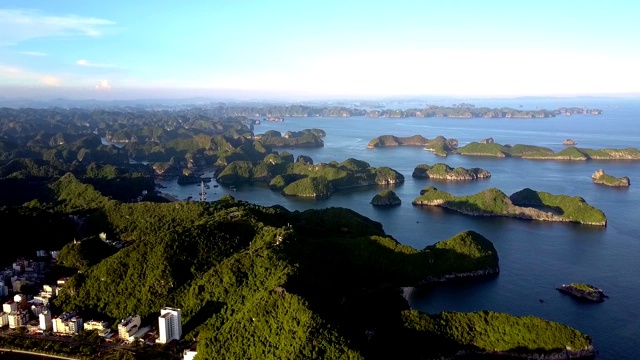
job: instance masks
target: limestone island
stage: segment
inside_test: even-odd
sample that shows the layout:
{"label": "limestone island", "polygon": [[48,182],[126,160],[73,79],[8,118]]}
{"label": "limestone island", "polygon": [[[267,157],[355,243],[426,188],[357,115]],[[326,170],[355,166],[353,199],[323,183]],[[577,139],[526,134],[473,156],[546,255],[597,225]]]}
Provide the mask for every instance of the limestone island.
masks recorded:
{"label": "limestone island", "polygon": [[322,129],[305,129],[297,132],[287,131],[284,136],[278,131],[274,130],[270,130],[262,134],[255,135],[253,140],[259,140],[263,145],[273,147],[271,148],[292,147],[323,147],[324,143],[322,139],[326,134]]}
{"label": "limestone island", "polygon": [[559,291],[570,295],[576,298],[581,299],[587,300],[595,302],[603,302],[605,298],[608,298],[608,296],[604,294],[603,290],[588,284],[573,283],[569,285],[564,284],[556,289]]}
{"label": "limestone island", "polygon": [[468,169],[461,167],[455,168],[455,169],[443,163],[437,163],[432,166],[425,164],[421,164],[416,166],[412,174],[412,177],[417,178],[424,178],[442,180],[460,181],[482,179],[491,177],[491,174],[486,170],[479,168],[474,168]]}
{"label": "limestone island", "polygon": [[593,182],[597,184],[601,184],[614,187],[630,187],[630,180],[627,176],[621,177],[614,177],[609,175],[605,173],[603,169],[598,169],[592,176]]}
{"label": "limestone island", "polygon": [[572,146],[577,145],[577,142],[571,139],[567,139],[563,141],[562,144],[568,146]]}
{"label": "limestone island", "polygon": [[401,199],[391,190],[383,190],[374,196],[371,201],[371,204],[375,206],[395,206],[401,204]]}
{"label": "limestone island", "polygon": [[[425,356],[437,351],[438,357],[429,356],[420,358],[457,359],[494,359],[593,359],[595,355],[591,337],[565,325],[549,321],[533,316],[516,316],[486,310],[468,313],[444,311],[438,314],[428,314],[413,310],[406,310],[401,314],[404,326],[415,331],[412,341],[429,345],[429,352],[425,351]],[[473,336],[469,336],[468,329],[472,329]]]}
{"label": "limestone island", "polygon": [[398,137],[391,135],[384,135],[371,140],[366,147],[370,149],[381,147],[406,145],[411,146],[424,146],[425,150],[431,151],[440,156],[446,156],[450,154],[455,154],[472,156],[517,157],[527,159],[554,160],[575,160],[579,161],[592,160],[640,160],[640,150],[635,148],[617,149],[610,148],[600,149],[579,148],[572,146],[556,152],[549,148],[531,145],[502,145],[494,142],[493,138],[487,138],[477,142],[471,142],[459,148],[457,139],[449,139],[439,136],[432,140],[416,135],[408,137]]}
{"label": "limestone island", "polygon": [[371,167],[367,162],[351,158],[340,163],[333,161],[329,163],[313,164],[313,160],[307,156],[299,156],[296,162],[293,161],[293,155],[287,152],[282,152],[281,154],[273,153],[266,156],[264,160],[255,162],[247,161],[233,161],[215,177],[219,183],[227,185],[236,185],[242,183],[267,183],[272,190],[281,191],[282,195],[308,197],[327,197],[339,190],[355,187],[374,185],[392,185],[404,182],[404,176],[398,172],[388,167]]}
{"label": "limestone island", "polygon": [[555,195],[545,192],[539,192],[526,188],[509,196],[494,187],[473,195],[461,196],[456,196],[430,186],[420,191],[421,196],[413,200],[412,205],[429,206],[438,206],[457,211],[466,215],[479,216],[500,216],[534,220],[560,222],[570,222],[600,226],[606,226],[607,221],[603,212],[590,205],[581,197],[572,197],[564,195]]}
{"label": "limestone island", "polygon": [[382,135],[370,141],[367,146],[368,149],[373,149],[378,147],[401,146],[420,146],[425,148],[425,150],[431,151],[440,156],[446,156],[457,148],[459,142],[455,139],[447,139],[442,136],[438,136],[435,138],[430,140],[420,135],[416,135],[407,137],[398,137],[391,135]]}
{"label": "limestone island", "polygon": [[514,145],[503,145],[496,143],[490,143],[472,142],[462,147],[458,148],[455,152],[462,155],[479,156],[510,157],[518,157],[526,159],[557,160],[574,160],[583,161],[592,159],[597,160],[640,160],[640,150],[634,148],[620,149],[599,149],[577,148],[572,146],[557,152],[545,147],[518,144]]}

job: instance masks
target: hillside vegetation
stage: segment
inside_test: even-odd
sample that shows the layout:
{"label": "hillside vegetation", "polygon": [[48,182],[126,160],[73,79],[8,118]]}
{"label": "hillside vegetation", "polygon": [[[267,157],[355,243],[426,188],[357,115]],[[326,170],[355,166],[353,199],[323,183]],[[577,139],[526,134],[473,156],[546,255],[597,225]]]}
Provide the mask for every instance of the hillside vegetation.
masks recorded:
{"label": "hillside vegetation", "polygon": [[473,195],[457,196],[439,190],[431,186],[421,190],[421,196],[413,200],[413,205],[432,206],[439,206],[458,211],[464,214],[476,216],[502,216],[536,220],[566,222],[573,222],[594,225],[605,226],[607,219],[602,211],[591,206],[582,197],[572,197],[564,195],[556,195],[545,192],[539,192],[526,188],[509,196],[494,187]]}

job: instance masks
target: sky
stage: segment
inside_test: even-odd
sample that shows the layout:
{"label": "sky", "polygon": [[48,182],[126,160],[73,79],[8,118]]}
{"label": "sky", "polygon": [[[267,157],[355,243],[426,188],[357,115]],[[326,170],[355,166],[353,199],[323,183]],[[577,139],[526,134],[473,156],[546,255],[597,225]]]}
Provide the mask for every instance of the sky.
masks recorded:
{"label": "sky", "polygon": [[244,99],[269,98],[289,99],[393,97],[430,95],[494,97],[602,95],[640,95],[640,0],[547,1],[543,0],[466,1],[462,0],[438,1],[374,1],[325,0],[265,1],[240,0],[184,1],[155,0],[117,1],[57,1],[3,0],[0,4],[0,97],[42,98],[105,99],[214,97]]}

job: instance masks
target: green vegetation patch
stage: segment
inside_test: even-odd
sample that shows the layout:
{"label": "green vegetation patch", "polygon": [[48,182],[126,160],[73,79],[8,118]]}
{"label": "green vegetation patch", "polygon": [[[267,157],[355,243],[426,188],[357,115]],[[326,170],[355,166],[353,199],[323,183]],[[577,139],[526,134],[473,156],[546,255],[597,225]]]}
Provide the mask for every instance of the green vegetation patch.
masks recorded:
{"label": "green vegetation patch", "polygon": [[307,177],[293,182],[285,187],[281,192],[285,195],[309,197],[328,197],[333,193],[333,189],[329,181],[323,177]]}
{"label": "green vegetation patch", "polygon": [[[552,353],[564,353],[565,349],[576,350],[591,350],[591,340],[587,335],[567,326],[532,316],[525,316],[519,317],[503,313],[484,311],[469,313],[445,312],[435,315],[428,315],[413,310],[403,312],[402,316],[405,326],[418,332],[417,337],[430,338],[437,336],[443,337],[454,342],[457,346],[472,352],[509,352],[521,354],[537,354],[544,355]],[[435,347],[439,345],[432,343]]]}
{"label": "green vegetation patch", "polygon": [[490,241],[480,234],[473,231],[466,231],[456,235],[451,238],[427,247],[424,250],[432,255],[435,260],[432,268],[430,269],[434,276],[441,276],[456,273],[472,272],[480,270],[492,270],[498,268],[499,260],[496,249]]}
{"label": "green vegetation patch", "polygon": [[488,156],[505,157],[510,156],[509,148],[496,143],[487,144],[476,142],[472,142],[462,147],[457,149],[455,152],[464,155],[481,155]]}
{"label": "green vegetation patch", "polygon": [[560,211],[562,217],[576,222],[597,224],[602,223],[606,224],[607,219],[604,213],[600,210],[590,205],[581,197],[577,196],[573,197],[565,195],[556,195],[545,192],[539,192],[526,188],[511,195],[510,199],[516,206],[529,206],[546,207]]}
{"label": "green vegetation patch", "polygon": [[421,190],[421,196],[417,198],[413,201],[414,204],[438,202],[440,206],[445,206],[449,208],[463,212],[463,213],[501,215],[506,214],[511,212],[512,204],[507,195],[495,188],[484,190],[477,194],[464,196],[455,196],[445,192],[438,190],[434,187],[429,187]]}

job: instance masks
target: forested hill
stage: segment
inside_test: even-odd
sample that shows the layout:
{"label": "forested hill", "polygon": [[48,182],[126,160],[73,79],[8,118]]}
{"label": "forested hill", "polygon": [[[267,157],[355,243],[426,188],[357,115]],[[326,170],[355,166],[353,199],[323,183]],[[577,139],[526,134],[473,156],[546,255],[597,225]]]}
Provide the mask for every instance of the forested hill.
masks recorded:
{"label": "forested hill", "polygon": [[[159,309],[165,306],[181,307],[186,341],[197,341],[198,358],[276,358],[289,359],[312,358],[417,358],[456,354],[460,349],[478,350],[475,344],[453,341],[434,342],[434,346],[424,347],[424,339],[447,338],[437,327],[416,328],[416,321],[406,318],[407,303],[401,295],[400,287],[414,285],[433,278],[478,273],[497,273],[498,256],[491,242],[475,232],[468,231],[421,250],[402,245],[385,234],[380,224],[349,210],[340,208],[291,212],[279,206],[263,207],[225,197],[213,203],[180,202],[168,203],[123,203],[105,198],[90,185],[83,184],[69,173],[50,185],[49,196],[42,201],[33,201],[21,207],[5,208],[9,213],[23,209],[65,217],[73,214],[79,222],[76,231],[86,235],[65,245],[59,256],[59,265],[78,270],[69,280],[55,305],[65,311],[78,310],[84,317],[117,320],[137,313],[154,324]],[[574,341],[576,348],[584,348],[591,340],[574,330],[556,324],[551,329]],[[498,320],[522,325],[529,335],[529,321],[503,314]],[[545,351],[556,352],[558,345],[544,339]],[[541,322],[532,330],[545,332],[547,324]],[[489,337],[483,344],[493,345]],[[105,239],[97,237],[104,231]]]}

